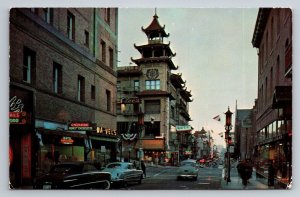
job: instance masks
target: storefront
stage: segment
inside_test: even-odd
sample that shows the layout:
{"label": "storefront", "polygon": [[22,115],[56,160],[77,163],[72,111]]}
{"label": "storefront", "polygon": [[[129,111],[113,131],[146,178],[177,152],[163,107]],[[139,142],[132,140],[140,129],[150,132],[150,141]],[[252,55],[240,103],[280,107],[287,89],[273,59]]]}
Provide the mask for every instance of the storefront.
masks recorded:
{"label": "storefront", "polygon": [[23,185],[31,184],[32,179],[35,175],[35,150],[34,121],[33,91],[28,90],[17,86],[11,85],[10,87],[9,110],[9,120],[10,124],[9,131],[9,155],[10,159],[9,170],[9,178],[11,183],[13,187],[17,188]]}
{"label": "storefront", "polygon": [[142,159],[147,162],[155,164],[164,164],[170,158],[167,158],[165,150],[165,144],[164,139],[143,139],[137,142],[140,143],[140,145],[136,147],[136,151],[140,150],[137,148],[140,146],[141,146],[143,151],[143,157]]}

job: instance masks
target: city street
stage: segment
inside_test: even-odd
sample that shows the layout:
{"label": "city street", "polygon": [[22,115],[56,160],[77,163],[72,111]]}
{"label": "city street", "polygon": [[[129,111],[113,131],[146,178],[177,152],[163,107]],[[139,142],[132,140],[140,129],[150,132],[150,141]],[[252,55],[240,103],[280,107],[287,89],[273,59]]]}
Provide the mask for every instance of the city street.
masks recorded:
{"label": "city street", "polygon": [[147,166],[147,178],[143,180],[142,185],[135,184],[131,184],[127,186],[129,187],[119,189],[138,190],[151,190],[155,189],[164,190],[187,190],[191,189],[192,190],[221,189],[222,168],[200,168],[197,181],[186,179],[180,180],[176,180],[176,171],[178,167],[168,166],[165,167],[161,166],[155,167],[157,166]]}

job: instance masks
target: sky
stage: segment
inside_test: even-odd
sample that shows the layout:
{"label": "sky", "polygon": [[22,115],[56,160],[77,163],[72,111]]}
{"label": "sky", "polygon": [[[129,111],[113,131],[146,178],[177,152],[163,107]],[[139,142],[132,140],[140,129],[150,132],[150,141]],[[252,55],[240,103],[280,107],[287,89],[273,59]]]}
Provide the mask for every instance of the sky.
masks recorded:
{"label": "sky", "polygon": [[[165,31],[171,35],[163,41],[166,43],[171,42],[170,46],[173,52],[176,52],[176,56],[172,59],[175,65],[179,66],[179,70],[173,70],[172,73],[182,73],[182,77],[186,82],[187,90],[191,90],[193,102],[189,103],[189,112],[192,120],[190,124],[194,129],[194,131],[202,129],[203,126],[205,130],[213,130],[212,134],[216,144],[225,144],[224,140],[218,134],[225,131],[224,127],[225,121],[225,113],[229,106],[233,116],[233,125],[235,115],[236,101],[238,109],[251,109],[257,96],[257,52],[251,43],[255,25],[258,9],[254,8],[235,8],[231,9],[227,8],[159,8],[156,10],[161,26],[165,25]],[[141,57],[140,53],[134,48],[134,43],[137,45],[142,45],[147,43],[147,36],[141,31],[141,27],[146,28],[151,22],[155,13],[155,8],[119,8],[118,51],[118,66],[129,66],[131,56],[135,59]],[[220,123],[212,118],[220,114],[221,120]]]}

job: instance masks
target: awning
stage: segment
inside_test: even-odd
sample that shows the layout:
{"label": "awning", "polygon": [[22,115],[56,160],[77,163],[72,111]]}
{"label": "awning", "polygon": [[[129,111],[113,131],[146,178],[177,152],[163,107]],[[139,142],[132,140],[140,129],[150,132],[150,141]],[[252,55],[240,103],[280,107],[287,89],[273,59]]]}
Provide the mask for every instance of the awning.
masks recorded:
{"label": "awning", "polygon": [[78,133],[76,131],[72,132],[67,131],[53,130],[42,128],[36,128],[37,131],[42,134],[54,135],[61,136],[72,137],[81,138],[85,138],[87,137],[86,134]]}
{"label": "awning", "polygon": [[118,140],[117,138],[110,138],[95,136],[90,136],[90,139],[95,140],[102,141],[115,142],[115,143],[119,141]]}
{"label": "awning", "polygon": [[273,96],[273,100],[272,107],[274,109],[283,108],[291,105],[292,103],[292,86],[276,86],[275,89]]}
{"label": "awning", "polygon": [[142,146],[143,150],[165,150],[164,141],[164,139],[144,139],[142,140],[137,142],[136,145],[137,146],[139,147],[139,143],[141,143],[141,148]]}

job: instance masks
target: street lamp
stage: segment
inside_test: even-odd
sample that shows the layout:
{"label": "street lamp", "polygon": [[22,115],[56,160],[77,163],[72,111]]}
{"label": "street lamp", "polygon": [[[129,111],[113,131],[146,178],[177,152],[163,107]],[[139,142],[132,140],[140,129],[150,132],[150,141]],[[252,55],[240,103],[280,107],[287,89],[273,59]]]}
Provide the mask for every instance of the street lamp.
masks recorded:
{"label": "street lamp", "polygon": [[225,139],[227,143],[227,165],[228,163],[227,168],[228,166],[227,175],[227,183],[230,182],[231,182],[230,177],[230,170],[231,166],[230,165],[230,152],[229,150],[231,142],[231,138],[229,133],[232,128],[231,119],[232,121],[232,114],[233,114],[230,110],[228,106],[228,111],[225,113],[226,117],[225,128],[226,132],[225,133]]}

